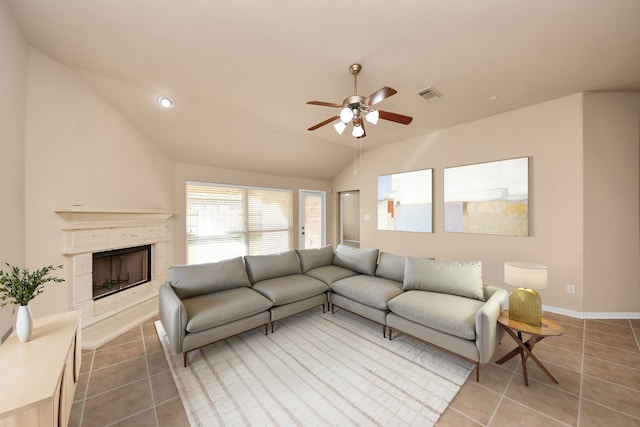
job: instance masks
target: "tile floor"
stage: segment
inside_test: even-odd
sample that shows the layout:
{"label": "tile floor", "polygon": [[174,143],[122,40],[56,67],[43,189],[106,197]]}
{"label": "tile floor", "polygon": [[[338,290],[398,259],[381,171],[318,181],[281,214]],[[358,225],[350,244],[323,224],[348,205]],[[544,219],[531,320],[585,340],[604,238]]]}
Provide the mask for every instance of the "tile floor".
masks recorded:
{"label": "tile floor", "polygon": [[[544,315],[564,326],[564,336],[548,338],[536,345],[534,353],[559,381],[559,385],[553,384],[535,364],[528,361],[529,387],[524,386],[519,357],[514,358],[503,365],[492,363],[482,366],[478,384],[473,373],[441,418],[438,426],[598,426],[640,426],[640,320],[584,320],[548,313]],[[95,350],[83,352],[82,374],[77,389],[70,422],[70,426],[188,426],[188,421],[151,320],[134,328]],[[516,344],[505,335],[493,361],[509,352]]]}

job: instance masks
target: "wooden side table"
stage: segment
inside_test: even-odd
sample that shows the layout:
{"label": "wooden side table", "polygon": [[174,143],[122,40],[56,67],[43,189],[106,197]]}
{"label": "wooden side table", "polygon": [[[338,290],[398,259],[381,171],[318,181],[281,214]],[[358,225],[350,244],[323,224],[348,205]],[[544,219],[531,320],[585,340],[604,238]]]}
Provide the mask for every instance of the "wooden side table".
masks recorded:
{"label": "wooden side table", "polygon": [[[525,386],[529,386],[526,365],[527,359],[532,359],[538,366],[554,383],[560,384],[555,378],[532,352],[536,343],[547,337],[554,336],[559,336],[563,334],[564,330],[561,326],[554,322],[543,317],[541,321],[541,326],[537,326],[510,319],[508,310],[504,310],[498,318],[498,322],[519,346],[504,356],[495,363],[502,364],[520,353]],[[522,333],[530,335],[530,338],[525,342],[522,337]]]}

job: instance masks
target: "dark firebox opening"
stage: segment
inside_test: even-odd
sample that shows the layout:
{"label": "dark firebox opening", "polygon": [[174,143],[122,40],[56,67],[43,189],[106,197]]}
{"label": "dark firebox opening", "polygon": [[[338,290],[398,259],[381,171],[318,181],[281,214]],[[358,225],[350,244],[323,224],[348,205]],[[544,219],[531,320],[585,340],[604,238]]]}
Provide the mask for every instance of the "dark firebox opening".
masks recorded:
{"label": "dark firebox opening", "polygon": [[151,245],[141,246],[96,253],[93,254],[93,300],[97,299],[110,295],[128,288],[151,281]]}

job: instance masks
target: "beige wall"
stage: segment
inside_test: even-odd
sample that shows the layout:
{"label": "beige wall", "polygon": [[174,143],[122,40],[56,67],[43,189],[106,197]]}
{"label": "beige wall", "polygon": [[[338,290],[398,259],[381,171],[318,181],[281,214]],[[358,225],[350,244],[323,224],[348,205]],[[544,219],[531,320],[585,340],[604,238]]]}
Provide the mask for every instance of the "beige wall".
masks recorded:
{"label": "beige wall", "polygon": [[638,238],[640,234],[639,179],[638,165],[640,157],[640,94],[589,93],[584,95],[584,242],[584,312],[640,312],[640,247]]}
{"label": "beige wall", "polygon": [[[5,263],[22,266],[25,262],[24,175],[25,160],[24,145],[25,102],[26,98],[27,46],[5,0],[0,0],[0,158],[2,162],[0,169],[0,194],[2,198],[2,207],[0,213],[0,269],[5,270]],[[0,338],[13,326],[13,307],[7,306],[0,310]]]}
{"label": "beige wall", "polygon": [[[293,208],[294,224],[293,247],[298,247],[298,235],[299,229],[298,216],[299,189],[327,191],[327,212],[332,212],[334,208],[330,192],[330,183],[326,181],[313,180],[273,175],[267,175],[187,164],[177,162],[175,172],[175,205],[178,213],[176,217],[175,264],[186,264],[186,224],[184,214],[186,210],[186,181],[198,181],[228,184],[289,189],[293,190]],[[331,237],[335,234],[332,222],[327,219],[327,244],[333,244]]]}
{"label": "beige wall", "polygon": [[[354,176],[352,165],[334,180],[334,191],[360,189],[361,219],[368,213],[370,221],[361,220],[361,247],[378,247],[383,251],[416,256],[432,256],[440,259],[459,260],[482,260],[485,283],[509,288],[503,284],[503,262],[510,260],[526,261],[544,264],[549,267],[549,289],[542,291],[543,304],[578,312],[582,310],[583,287],[582,260],[582,215],[583,193],[582,168],[582,95],[578,94],[457,126],[407,141],[368,151],[363,155],[361,173]],[[445,167],[456,166],[525,156],[530,156],[530,237],[514,237],[453,233],[443,233],[443,172]],[[376,192],[378,175],[414,170],[434,168],[434,234],[377,231]],[[566,295],[566,283],[575,284],[577,291],[576,295]]]}
{"label": "beige wall", "polygon": [[[145,138],[87,86],[71,69],[34,50],[29,50],[26,137],[26,177],[25,181],[26,221],[26,261],[29,266],[39,267],[50,264],[62,264],[67,261],[61,254],[63,247],[62,220],[54,211],[57,207],[75,205],[96,208],[124,208],[173,209],[173,161]],[[44,293],[32,302],[34,316],[67,310],[67,286],[48,285]],[[167,252],[169,257],[173,250],[170,246]]]}

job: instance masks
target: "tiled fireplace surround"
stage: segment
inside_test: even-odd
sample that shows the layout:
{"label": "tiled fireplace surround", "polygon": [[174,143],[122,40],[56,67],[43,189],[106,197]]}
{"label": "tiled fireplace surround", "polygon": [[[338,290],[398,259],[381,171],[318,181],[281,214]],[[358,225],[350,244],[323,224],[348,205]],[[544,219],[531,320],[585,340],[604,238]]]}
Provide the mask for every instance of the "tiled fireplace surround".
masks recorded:
{"label": "tiled fireplace surround", "polygon": [[[65,270],[68,289],[68,305],[70,310],[81,310],[83,329],[97,327],[102,324],[103,329],[119,334],[118,318],[126,317],[128,312],[148,313],[152,315],[157,306],[157,296],[160,285],[166,280],[167,274],[166,254],[167,250],[167,229],[173,212],[161,210],[127,209],[98,209],[79,207],[58,208],[56,212],[65,222],[63,227],[64,241],[63,255],[68,259]],[[151,245],[152,276],[150,281],[94,301],[92,291],[92,253],[138,246]]]}

